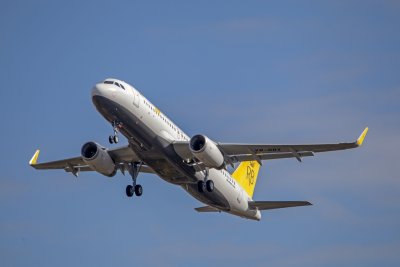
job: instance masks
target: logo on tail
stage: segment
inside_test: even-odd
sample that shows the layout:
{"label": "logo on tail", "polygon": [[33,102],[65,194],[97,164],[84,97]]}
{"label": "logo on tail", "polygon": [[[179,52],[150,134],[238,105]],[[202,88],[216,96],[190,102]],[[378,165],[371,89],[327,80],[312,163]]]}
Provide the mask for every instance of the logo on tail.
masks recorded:
{"label": "logo on tail", "polygon": [[248,194],[251,198],[253,196],[254,190],[257,181],[258,171],[259,173],[260,164],[256,161],[248,161],[246,162],[242,162],[234,172],[232,176]]}
{"label": "logo on tail", "polygon": [[254,183],[255,173],[253,168],[254,166],[253,162],[252,164],[251,162],[249,166],[247,166],[247,174],[246,178],[248,181],[249,186],[253,185]]}

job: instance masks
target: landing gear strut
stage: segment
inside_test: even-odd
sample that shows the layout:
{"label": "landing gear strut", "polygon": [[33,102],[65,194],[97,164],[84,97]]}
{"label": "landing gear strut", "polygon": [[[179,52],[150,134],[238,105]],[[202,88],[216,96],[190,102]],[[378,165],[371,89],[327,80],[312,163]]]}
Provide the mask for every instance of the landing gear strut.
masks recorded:
{"label": "landing gear strut", "polygon": [[109,142],[110,144],[117,143],[118,143],[119,140],[118,135],[118,128],[122,125],[119,122],[113,121],[112,124],[114,135],[110,135],[109,138]]}
{"label": "landing gear strut", "polygon": [[141,196],[143,193],[143,189],[141,185],[139,184],[137,184],[137,177],[139,173],[141,167],[143,163],[141,162],[139,163],[130,163],[128,169],[130,174],[132,178],[132,185],[128,185],[126,188],[126,194],[128,197],[132,197],[135,193],[136,195],[137,196]]}

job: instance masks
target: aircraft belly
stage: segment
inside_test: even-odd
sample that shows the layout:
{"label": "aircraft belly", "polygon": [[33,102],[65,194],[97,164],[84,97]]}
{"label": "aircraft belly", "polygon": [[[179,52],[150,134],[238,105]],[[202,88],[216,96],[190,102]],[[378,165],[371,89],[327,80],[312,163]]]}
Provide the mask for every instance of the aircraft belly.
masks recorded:
{"label": "aircraft belly", "polygon": [[127,138],[131,148],[144,163],[150,167],[164,180],[170,183],[181,185],[188,193],[203,203],[216,207],[224,211],[230,211],[233,199],[228,199],[231,195],[227,194],[226,186],[221,178],[215,175],[215,188],[213,192],[207,192],[199,193],[196,182],[204,176],[200,173],[196,173],[193,168],[184,163],[171,145],[171,142],[158,135],[149,127],[143,122],[143,118],[139,118],[131,111],[125,107],[126,103],[120,104],[107,98],[100,96],[93,96],[93,102],[99,112],[110,122],[116,121],[121,123],[120,132]]}
{"label": "aircraft belly", "polygon": [[100,96],[94,96],[93,101],[99,112],[110,122],[115,121],[122,123],[121,128],[118,130],[127,138],[131,148],[145,164],[152,168],[161,178],[168,182],[175,184],[193,183],[197,181],[194,171],[182,162],[182,160],[176,153],[174,149],[170,146],[170,142],[159,136],[130,110],[116,102]]}
{"label": "aircraft belly", "polygon": [[228,200],[227,200],[222,192],[216,188],[214,188],[213,192],[208,192],[206,191],[202,193],[199,192],[197,188],[197,184],[187,184],[182,186],[185,191],[186,191],[192,196],[198,200],[206,204],[217,208],[223,211],[229,211],[230,209],[230,205]]}

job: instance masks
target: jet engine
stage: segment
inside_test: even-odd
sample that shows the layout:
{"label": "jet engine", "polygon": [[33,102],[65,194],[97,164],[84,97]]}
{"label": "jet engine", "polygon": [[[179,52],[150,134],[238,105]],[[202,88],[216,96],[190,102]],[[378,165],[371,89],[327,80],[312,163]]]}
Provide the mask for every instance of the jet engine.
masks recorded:
{"label": "jet engine", "polygon": [[81,153],[82,158],[85,163],[92,169],[106,176],[111,177],[116,174],[116,168],[115,164],[113,160],[110,156],[105,148],[94,142],[87,142],[82,146]]}
{"label": "jet engine", "polygon": [[190,140],[189,146],[190,150],[194,156],[196,158],[202,162],[206,166],[210,168],[222,169],[224,166],[224,156],[213,141],[212,141],[207,137],[203,135],[194,135]]}

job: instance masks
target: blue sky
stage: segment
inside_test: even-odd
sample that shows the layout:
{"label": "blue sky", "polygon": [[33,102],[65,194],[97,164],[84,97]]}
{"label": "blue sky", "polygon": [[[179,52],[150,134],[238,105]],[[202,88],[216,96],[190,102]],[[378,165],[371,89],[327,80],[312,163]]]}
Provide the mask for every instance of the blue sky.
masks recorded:
{"label": "blue sky", "polygon": [[[400,5],[398,1],[98,1],[4,1],[0,10],[0,64],[2,129],[0,136],[2,151],[0,182],[0,259],[3,266],[69,266],[73,265],[118,266],[218,266],[398,266],[400,262],[400,189],[398,155],[400,148],[400,34]],[[320,154],[299,164],[296,160],[269,161],[262,166],[255,194],[256,200],[309,200],[315,206],[264,212],[262,222],[254,222],[223,214],[198,214],[192,209],[201,205],[182,190],[152,175],[140,175],[139,180],[144,187],[144,196],[130,200],[123,194],[129,178],[119,174],[111,179],[92,172],[83,174],[77,179],[61,171],[36,172],[26,164],[36,149],[42,149],[40,161],[53,160],[78,155],[83,142],[93,140],[106,145],[111,128],[95,110],[90,100],[90,89],[96,82],[108,77],[116,77],[131,83],[190,135],[203,133],[215,140],[224,142],[299,143],[350,141],[358,137],[365,126],[371,127],[365,145],[357,150]]]}

